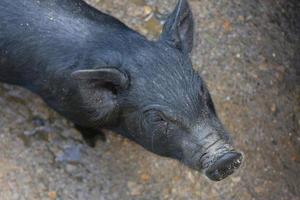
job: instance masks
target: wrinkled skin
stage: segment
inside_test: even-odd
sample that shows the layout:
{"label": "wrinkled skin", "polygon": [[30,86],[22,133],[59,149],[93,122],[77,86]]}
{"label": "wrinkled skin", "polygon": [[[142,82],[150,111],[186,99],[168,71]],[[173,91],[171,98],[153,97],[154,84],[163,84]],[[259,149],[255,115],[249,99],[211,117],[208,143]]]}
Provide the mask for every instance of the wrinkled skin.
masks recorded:
{"label": "wrinkled skin", "polygon": [[67,0],[37,1],[33,0],[21,1],[1,0],[0,5],[0,77],[0,81],[22,86],[40,95],[48,105],[64,116],[71,120],[82,133],[86,140],[92,143],[103,128],[114,130],[120,134],[131,139],[154,153],[180,160],[185,164],[197,170],[202,171],[211,179],[216,181],[221,180],[231,174],[240,166],[242,158],[241,154],[235,151],[231,145],[226,131],[218,118],[210,95],[204,82],[192,68],[192,64],[189,56],[192,50],[193,42],[193,19],[191,11],[186,0],[180,0],[175,9],[166,22],[161,36],[158,41],[150,41],[114,18],[96,10],[80,0]]}

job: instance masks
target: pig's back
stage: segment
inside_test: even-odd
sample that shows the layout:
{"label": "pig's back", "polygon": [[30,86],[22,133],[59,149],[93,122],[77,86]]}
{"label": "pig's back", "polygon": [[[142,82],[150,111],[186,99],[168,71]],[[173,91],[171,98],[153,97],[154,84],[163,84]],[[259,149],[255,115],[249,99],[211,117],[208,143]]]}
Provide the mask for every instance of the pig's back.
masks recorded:
{"label": "pig's back", "polygon": [[126,26],[114,18],[94,9],[81,0],[0,0],[0,81],[24,85],[24,78],[28,81],[36,80],[40,74],[45,74],[47,67],[52,66],[60,67],[59,64],[72,65],[70,62],[76,62],[75,58],[79,57],[83,57],[82,52],[92,51],[96,43],[110,43],[109,39],[114,33],[117,34],[125,30],[129,30]]}

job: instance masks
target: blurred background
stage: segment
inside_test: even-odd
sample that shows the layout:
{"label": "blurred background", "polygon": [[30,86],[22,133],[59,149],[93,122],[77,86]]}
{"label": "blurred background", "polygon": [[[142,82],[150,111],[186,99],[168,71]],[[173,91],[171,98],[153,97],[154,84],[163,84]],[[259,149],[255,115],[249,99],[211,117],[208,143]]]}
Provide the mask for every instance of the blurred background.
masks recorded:
{"label": "blurred background", "polygon": [[[74,129],[73,125],[47,107],[40,98],[23,89],[0,83],[0,200],[122,200],[138,199],[151,200],[155,199],[224,200],[300,200],[300,36],[300,0],[232,0],[190,0],[195,20],[195,43],[192,57],[195,68],[207,82],[221,120],[230,132],[236,147],[243,152],[245,158],[242,168],[232,176],[220,182],[211,182],[199,173],[189,169],[176,161],[160,157],[148,152],[136,144],[107,131],[108,142],[104,143],[100,141],[94,149],[85,145],[79,133]],[[88,2],[102,11],[115,16],[132,28],[144,34],[150,39],[156,39],[159,35],[162,23],[175,6],[177,0],[89,0]]]}

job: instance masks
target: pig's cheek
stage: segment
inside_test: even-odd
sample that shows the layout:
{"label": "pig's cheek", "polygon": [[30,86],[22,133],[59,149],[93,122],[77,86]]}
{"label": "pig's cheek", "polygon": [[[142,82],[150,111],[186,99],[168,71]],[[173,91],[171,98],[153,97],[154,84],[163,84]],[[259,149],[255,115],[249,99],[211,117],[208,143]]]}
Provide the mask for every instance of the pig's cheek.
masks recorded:
{"label": "pig's cheek", "polygon": [[199,159],[201,156],[201,148],[196,144],[189,138],[184,138],[181,142],[181,146],[182,150],[183,158],[184,163],[191,167],[196,168],[200,167],[199,166]]}

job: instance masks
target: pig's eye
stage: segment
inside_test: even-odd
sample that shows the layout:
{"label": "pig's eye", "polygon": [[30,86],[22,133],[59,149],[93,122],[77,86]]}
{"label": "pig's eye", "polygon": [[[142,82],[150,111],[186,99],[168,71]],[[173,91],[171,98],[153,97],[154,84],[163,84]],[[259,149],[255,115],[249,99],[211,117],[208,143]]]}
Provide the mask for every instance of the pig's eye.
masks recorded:
{"label": "pig's eye", "polygon": [[161,123],[166,122],[163,116],[160,112],[152,111],[148,111],[146,115],[147,115],[148,120],[154,123]]}
{"label": "pig's eye", "polygon": [[150,110],[152,111],[147,111],[145,114],[145,122],[144,122],[146,126],[151,126],[153,129],[153,125],[154,126],[159,129],[164,131],[167,132],[168,127],[168,123],[165,118],[161,112]]}

